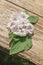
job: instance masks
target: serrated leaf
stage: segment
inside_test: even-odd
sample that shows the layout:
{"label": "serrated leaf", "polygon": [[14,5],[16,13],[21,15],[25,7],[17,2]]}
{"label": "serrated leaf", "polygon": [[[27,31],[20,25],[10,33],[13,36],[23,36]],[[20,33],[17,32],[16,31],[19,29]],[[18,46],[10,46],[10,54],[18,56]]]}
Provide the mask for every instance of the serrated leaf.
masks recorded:
{"label": "serrated leaf", "polygon": [[32,16],[28,17],[28,18],[32,24],[36,24],[37,23],[39,18],[36,16]]}
{"label": "serrated leaf", "polygon": [[10,55],[15,54],[16,54],[22,51],[27,50],[27,47],[26,47],[28,43],[28,49],[30,49],[32,45],[32,39],[30,38],[26,38],[26,40],[24,42],[22,38],[21,41],[18,42],[14,45],[13,46],[10,50]]}

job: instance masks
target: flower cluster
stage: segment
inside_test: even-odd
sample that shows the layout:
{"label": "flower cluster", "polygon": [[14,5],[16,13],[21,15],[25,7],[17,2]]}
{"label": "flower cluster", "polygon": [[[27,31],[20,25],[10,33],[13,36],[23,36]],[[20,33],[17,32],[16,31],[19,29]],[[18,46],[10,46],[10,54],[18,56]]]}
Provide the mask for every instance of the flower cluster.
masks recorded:
{"label": "flower cluster", "polygon": [[9,24],[8,22],[8,27],[13,33],[14,34],[21,36],[24,36],[33,34],[34,27],[33,26],[28,19],[29,15],[24,12],[15,12],[11,15],[10,20]]}

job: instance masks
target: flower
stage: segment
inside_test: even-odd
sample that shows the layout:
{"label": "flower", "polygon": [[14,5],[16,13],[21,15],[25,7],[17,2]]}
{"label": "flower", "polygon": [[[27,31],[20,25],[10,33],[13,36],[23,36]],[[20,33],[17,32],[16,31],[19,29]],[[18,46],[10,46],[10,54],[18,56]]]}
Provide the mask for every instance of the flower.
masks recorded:
{"label": "flower", "polygon": [[31,35],[33,33],[34,29],[33,25],[32,25],[28,19],[29,15],[24,12],[14,12],[11,16],[10,18],[10,22],[9,22],[7,27],[10,28],[10,29],[13,33],[14,34],[21,36],[26,36],[27,34]]}

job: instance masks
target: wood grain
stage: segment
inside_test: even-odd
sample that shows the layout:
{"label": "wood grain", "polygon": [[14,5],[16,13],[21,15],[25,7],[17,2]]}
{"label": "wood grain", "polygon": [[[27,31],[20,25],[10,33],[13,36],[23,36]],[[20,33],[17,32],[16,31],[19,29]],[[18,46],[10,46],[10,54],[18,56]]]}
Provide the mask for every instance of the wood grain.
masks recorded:
{"label": "wood grain", "polygon": [[12,2],[17,5],[22,7],[23,8],[27,9],[28,10],[41,16],[42,18],[43,16],[43,0],[6,0]]}
{"label": "wood grain", "polygon": [[[38,22],[35,26],[35,28],[34,33],[35,33],[32,39],[33,45],[33,47],[29,50],[22,53],[18,54],[20,56],[33,62],[38,65],[43,65],[43,18],[39,17],[39,21]],[[0,46],[1,46],[9,50],[10,49],[8,39],[8,34],[9,32],[7,28],[7,24],[9,21],[10,16],[12,12],[17,11],[23,11],[25,10],[15,5],[13,5],[13,4],[3,0],[4,1],[1,0],[0,3]],[[36,15],[34,14],[29,12],[29,15]]]}

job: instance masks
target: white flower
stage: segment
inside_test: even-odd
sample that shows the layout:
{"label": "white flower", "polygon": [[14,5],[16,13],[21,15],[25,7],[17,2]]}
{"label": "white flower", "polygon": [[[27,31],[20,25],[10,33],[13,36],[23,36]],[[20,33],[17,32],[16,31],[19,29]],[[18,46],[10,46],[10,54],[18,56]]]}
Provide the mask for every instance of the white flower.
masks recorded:
{"label": "white flower", "polygon": [[23,20],[25,20],[30,16],[28,15],[24,12],[19,12],[19,17],[18,18],[22,21]]}
{"label": "white flower", "polygon": [[10,28],[10,29],[13,33],[14,34],[21,36],[26,36],[28,33],[29,35],[33,33],[34,27],[33,26],[27,18],[30,17],[24,12],[17,12],[19,13],[15,12],[11,15],[10,21],[11,22],[9,22],[7,27]]}
{"label": "white flower", "polygon": [[27,33],[32,34],[34,29],[33,25],[30,23],[28,23],[27,26],[26,31],[27,29]]}

